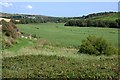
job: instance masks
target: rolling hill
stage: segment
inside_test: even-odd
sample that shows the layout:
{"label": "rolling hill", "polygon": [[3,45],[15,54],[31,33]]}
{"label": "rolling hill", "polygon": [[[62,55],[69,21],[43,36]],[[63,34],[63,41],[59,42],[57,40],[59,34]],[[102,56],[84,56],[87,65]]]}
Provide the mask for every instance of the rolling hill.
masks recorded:
{"label": "rolling hill", "polygon": [[115,21],[117,18],[118,20],[118,14],[120,13],[108,13],[108,14],[96,16],[94,16],[90,18],[87,19],[96,20],[105,20],[108,21],[106,20]]}
{"label": "rolling hill", "polygon": [[40,18],[47,21],[58,21],[63,20],[67,21],[71,19],[83,19],[96,20],[108,20],[113,21],[117,19],[118,19],[118,17],[119,13],[117,12],[102,12],[89,14],[85,16],[83,15],[84,16],[72,17],[56,17],[52,16],[40,15],[24,14],[16,14],[6,13],[0,12],[0,17],[6,18],[10,18],[14,19],[18,18],[16,19],[27,18],[25,17],[29,18],[33,17],[38,18]]}

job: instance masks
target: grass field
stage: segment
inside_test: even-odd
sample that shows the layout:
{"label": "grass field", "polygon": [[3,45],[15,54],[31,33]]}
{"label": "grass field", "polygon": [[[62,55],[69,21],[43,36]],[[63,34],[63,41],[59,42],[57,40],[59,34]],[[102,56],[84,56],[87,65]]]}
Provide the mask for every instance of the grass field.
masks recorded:
{"label": "grass field", "polygon": [[118,47],[118,29],[108,28],[101,28],[77,27],[65,27],[63,23],[44,23],[40,24],[19,24],[17,25],[22,32],[29,34],[36,34],[41,39],[35,40],[23,39],[19,39],[19,40],[18,44],[16,44],[8,49],[4,49],[2,56],[3,56],[2,61],[3,59],[2,73],[2,77],[5,78],[86,78],[107,79],[113,79],[117,78],[119,74],[118,55],[107,56],[101,55],[102,56],[97,56],[82,54],[78,54],[78,46],[80,46],[82,40],[89,36],[89,35],[93,35],[101,37],[103,37],[116,47]]}
{"label": "grass field", "polygon": [[45,39],[53,45],[68,47],[78,47],[81,43],[81,41],[90,35],[94,35],[96,36],[103,37],[115,46],[117,47],[118,45],[118,29],[106,28],[98,28],[80,27],[82,28],[78,27],[67,27],[63,25],[65,24],[61,23],[45,23],[41,24],[21,24],[17,25],[22,32],[30,34],[33,33],[31,34],[35,34],[40,37]]}

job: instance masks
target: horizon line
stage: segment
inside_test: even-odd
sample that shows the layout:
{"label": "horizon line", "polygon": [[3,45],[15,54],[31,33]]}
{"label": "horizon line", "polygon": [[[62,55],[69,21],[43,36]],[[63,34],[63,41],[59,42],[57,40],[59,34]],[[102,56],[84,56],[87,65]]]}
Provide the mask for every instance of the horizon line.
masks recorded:
{"label": "horizon line", "polygon": [[4,12],[0,12],[1,13],[13,14],[26,15],[36,15],[40,16],[53,17],[79,17],[86,16],[90,14],[95,14],[100,13],[109,12],[118,13],[120,11],[101,11],[99,12],[94,12],[81,15],[75,16],[58,16],[50,15],[38,14],[26,13],[14,13]]}

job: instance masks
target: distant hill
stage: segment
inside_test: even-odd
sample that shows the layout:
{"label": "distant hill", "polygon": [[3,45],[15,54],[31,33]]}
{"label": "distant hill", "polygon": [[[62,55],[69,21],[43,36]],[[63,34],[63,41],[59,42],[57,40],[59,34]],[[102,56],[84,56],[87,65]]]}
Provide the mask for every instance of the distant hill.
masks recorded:
{"label": "distant hill", "polygon": [[24,24],[28,23],[26,24],[31,23],[41,23],[52,22],[61,23],[65,23],[72,19],[80,19],[87,20],[91,20],[95,21],[98,20],[109,21],[107,20],[112,21],[116,21],[114,20],[118,19],[118,14],[120,13],[116,12],[105,12],[95,13],[89,14],[85,16],[83,15],[84,16],[72,17],[55,17],[42,15],[38,15],[24,14],[13,14],[0,12],[0,17],[10,19],[21,20],[22,25],[23,24]]}
{"label": "distant hill", "polygon": [[99,13],[96,13],[90,14],[86,16],[83,16],[84,19],[95,20],[103,20],[116,21],[114,20],[118,19],[118,14],[120,13],[116,12],[103,12]]}
{"label": "distant hill", "polygon": [[66,21],[65,26],[70,26],[85,27],[104,27],[115,28],[119,28],[120,24],[120,19],[118,18],[119,14],[118,12],[103,12],[99,13],[95,13],[80,17],[75,18],[75,17],[67,22]]}
{"label": "distant hill", "polygon": [[[22,20],[22,23],[26,22],[24,23],[28,22],[27,23],[31,22],[30,23],[32,22],[33,23],[40,23],[53,22],[64,22],[68,21],[68,18],[62,17],[55,17],[51,16],[39,15],[23,14],[13,14],[0,12],[0,17],[2,18],[13,19],[18,20]],[[34,20],[33,21],[33,19],[34,19]],[[28,21],[25,21],[26,20]]]}
{"label": "distant hill", "polygon": [[25,14],[16,14],[6,13],[0,12],[1,16],[0,14],[0,17],[5,18],[14,18],[15,20],[15,18],[19,19],[27,17],[48,17],[50,16],[38,15]]}

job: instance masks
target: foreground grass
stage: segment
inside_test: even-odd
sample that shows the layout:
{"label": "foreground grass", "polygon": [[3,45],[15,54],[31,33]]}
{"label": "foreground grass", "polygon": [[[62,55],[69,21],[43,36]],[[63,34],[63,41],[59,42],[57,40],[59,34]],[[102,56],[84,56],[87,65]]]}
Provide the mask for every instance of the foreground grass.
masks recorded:
{"label": "foreground grass", "polygon": [[[86,59],[80,60],[71,58],[63,57],[52,55],[53,56],[37,55],[30,55],[26,56],[22,55],[24,56],[10,57],[3,58],[2,71],[3,71],[2,76],[4,78],[94,78],[99,79],[97,78],[109,79],[113,79],[117,78],[119,73],[118,72],[118,63],[117,59],[118,59],[116,56],[107,58],[103,58],[101,57],[98,59]],[[82,58],[81,56],[80,58]]]}
{"label": "foreground grass", "polygon": [[53,47],[48,45],[45,45],[41,46],[37,46],[25,47],[19,50],[17,51],[19,52],[12,52],[8,50],[5,50],[2,55],[3,55],[2,61],[3,59],[2,70],[2,77],[5,78],[94,78],[98,79],[99,78],[108,79],[112,78],[111,79],[117,78],[119,74],[118,65],[118,57],[117,55],[109,56],[95,56],[83,54],[77,54],[77,51],[79,50],[67,48]]}

